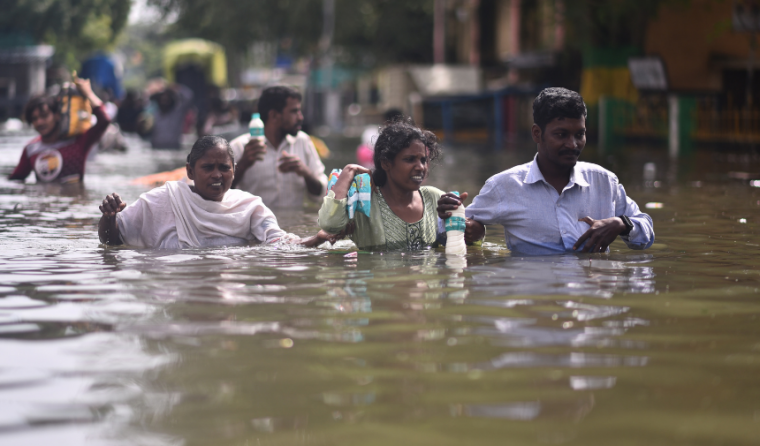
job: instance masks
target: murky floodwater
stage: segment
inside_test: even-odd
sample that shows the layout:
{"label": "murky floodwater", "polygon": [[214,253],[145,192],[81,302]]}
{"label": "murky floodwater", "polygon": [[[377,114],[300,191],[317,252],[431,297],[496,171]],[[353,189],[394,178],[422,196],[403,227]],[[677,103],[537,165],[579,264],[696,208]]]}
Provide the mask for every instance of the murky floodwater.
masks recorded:
{"label": "murky floodwater", "polygon": [[[257,248],[212,249],[175,252],[102,248],[96,238],[97,205],[105,194],[116,190],[130,202],[146,189],[127,184],[132,178],[181,166],[184,153],[153,153],[134,144],[128,156],[102,154],[89,165],[85,187],[66,189],[0,181],[0,443],[18,445],[389,445],[577,444],[582,445],[737,445],[760,444],[760,269],[758,265],[760,193],[741,172],[760,172],[756,157],[705,150],[678,166],[668,165],[664,148],[630,147],[609,158],[583,154],[616,170],[641,206],[654,201],[663,207],[651,210],[658,242],[645,252],[630,251],[617,241],[610,256],[515,257],[505,251],[500,228],[490,230],[484,250],[470,250],[467,268],[447,263],[442,252],[365,254],[345,259],[345,249]],[[450,149],[428,183],[447,189],[476,192],[490,174],[530,159],[530,147],[496,153],[464,147]],[[315,232],[316,207],[303,212],[278,213],[282,227],[304,236]],[[10,172],[27,137],[0,138],[0,172]],[[352,142],[332,146],[338,152],[327,168],[337,167],[351,159]],[[656,183],[642,181],[643,164],[651,160],[657,164]]]}

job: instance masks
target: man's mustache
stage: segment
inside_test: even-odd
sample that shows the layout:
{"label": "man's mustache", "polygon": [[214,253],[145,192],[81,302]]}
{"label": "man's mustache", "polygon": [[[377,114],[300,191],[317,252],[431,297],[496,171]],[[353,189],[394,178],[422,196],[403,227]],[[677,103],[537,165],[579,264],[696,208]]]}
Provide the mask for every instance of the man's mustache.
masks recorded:
{"label": "man's mustache", "polygon": [[562,150],[559,152],[559,156],[573,155],[578,158],[581,152],[580,150],[570,149],[564,149],[566,150]]}

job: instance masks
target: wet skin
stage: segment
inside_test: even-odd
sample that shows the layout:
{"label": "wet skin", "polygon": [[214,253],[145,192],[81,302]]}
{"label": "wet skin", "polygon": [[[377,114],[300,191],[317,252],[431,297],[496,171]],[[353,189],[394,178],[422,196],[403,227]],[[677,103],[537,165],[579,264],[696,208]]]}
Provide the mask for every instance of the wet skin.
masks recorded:
{"label": "wet skin", "polygon": [[386,172],[387,182],[380,189],[387,204],[396,215],[407,223],[413,223],[420,220],[424,212],[424,205],[418,192],[428,173],[429,163],[429,156],[427,148],[421,141],[415,140],[410,145],[399,152],[392,161],[382,161],[381,168]]}
{"label": "wet skin", "polygon": [[192,190],[206,200],[221,202],[226,192],[230,189],[234,175],[233,162],[226,149],[221,147],[216,147],[206,151],[202,157],[196,161],[194,166],[187,164],[186,166],[188,178],[195,182]]}
{"label": "wet skin", "polygon": [[586,144],[586,136],[585,119],[581,117],[577,119],[567,118],[557,118],[547,123],[543,131],[537,124],[533,125],[531,131],[533,140],[537,145],[538,154],[537,159],[539,167],[547,182],[552,185],[560,194],[569,181],[572,170]]}
{"label": "wet skin", "polygon": [[389,187],[395,189],[406,191],[417,191],[420,187],[427,176],[428,172],[428,153],[427,149],[421,141],[413,141],[409,146],[398,153],[392,161],[383,161],[381,166],[386,173],[388,181],[383,188]]}

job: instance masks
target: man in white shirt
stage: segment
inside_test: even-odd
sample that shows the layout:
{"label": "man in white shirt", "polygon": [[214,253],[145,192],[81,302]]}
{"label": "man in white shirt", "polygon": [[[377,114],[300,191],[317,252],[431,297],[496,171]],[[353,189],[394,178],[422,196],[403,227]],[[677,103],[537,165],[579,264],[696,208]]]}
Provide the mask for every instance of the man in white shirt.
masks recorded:
{"label": "man in white shirt", "polygon": [[[655,241],[651,216],[641,212],[636,202],[629,198],[615,174],[595,164],[577,161],[586,143],[586,105],[578,93],[562,88],[547,88],[538,95],[533,104],[534,123],[532,127],[532,137],[537,146],[537,153],[533,161],[504,171],[490,178],[470,206],[465,209],[466,221],[465,240],[470,243],[482,239],[485,234],[485,225],[499,224],[504,226],[506,242],[510,250],[521,253],[541,255],[571,252],[606,252],[609,246],[619,235],[630,249],[647,249]],[[438,211],[441,218],[447,218],[467,195],[463,193],[461,199],[453,194],[445,194],[439,201]]]}
{"label": "man in white shirt", "polygon": [[295,90],[285,86],[275,86],[264,89],[258,102],[258,110],[264,125],[265,143],[246,134],[236,137],[230,144],[237,163],[232,187],[244,190],[260,197],[266,206],[272,208],[301,208],[305,195],[315,202],[320,200],[326,192],[327,178],[324,172],[325,168],[309,136],[300,130],[303,120],[301,108],[302,96]]}

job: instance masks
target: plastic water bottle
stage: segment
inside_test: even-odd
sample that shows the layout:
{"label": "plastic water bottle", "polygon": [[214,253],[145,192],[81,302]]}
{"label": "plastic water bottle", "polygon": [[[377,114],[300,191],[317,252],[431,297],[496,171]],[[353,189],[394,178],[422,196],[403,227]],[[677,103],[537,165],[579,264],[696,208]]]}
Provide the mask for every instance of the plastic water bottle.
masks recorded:
{"label": "plastic water bottle", "polygon": [[251,138],[259,138],[263,145],[265,142],[264,124],[260,117],[260,113],[254,113],[249,123],[249,131]]}
{"label": "plastic water bottle", "polygon": [[[464,239],[465,225],[465,212],[464,205],[460,203],[460,206],[455,210],[451,212],[452,216],[445,220],[445,227],[447,234],[447,239],[445,249],[446,254],[459,255],[466,255],[467,251]],[[458,196],[459,196],[459,192],[451,192]]]}

